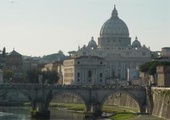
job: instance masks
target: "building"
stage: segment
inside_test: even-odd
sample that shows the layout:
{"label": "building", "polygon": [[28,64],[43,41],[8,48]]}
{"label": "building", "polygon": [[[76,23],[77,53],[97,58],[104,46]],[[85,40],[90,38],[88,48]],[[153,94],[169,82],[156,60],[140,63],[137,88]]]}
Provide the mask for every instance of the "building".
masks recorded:
{"label": "building", "polygon": [[[152,60],[157,61],[161,61],[170,62],[170,47],[164,47],[160,50],[162,51],[156,51],[155,53],[155,57],[153,57],[154,59]],[[153,51],[152,53],[154,53]],[[156,56],[156,54],[157,54],[157,55]]]}
{"label": "building", "polygon": [[74,59],[65,60],[63,64],[63,84],[70,85],[68,84],[85,85],[93,85],[97,84],[97,85],[101,84],[105,84],[106,72],[105,70],[106,64],[104,59],[97,56],[79,56],[81,57],[72,58]]}
{"label": "building", "polygon": [[170,57],[170,47],[163,47],[161,51],[161,56],[168,57]]}
{"label": "building", "polygon": [[97,44],[93,37],[91,39],[88,44],[89,45],[84,45],[83,47],[79,47],[77,51],[71,54],[73,59],[74,57],[87,56],[97,56],[104,59],[106,64],[105,72],[106,71],[107,71],[105,77],[106,75],[106,79],[121,80],[127,80],[127,69],[136,69],[140,65],[151,60],[151,52],[150,48],[145,46],[146,45],[142,45],[136,36],[135,40],[131,43],[131,37],[130,37],[128,28],[124,21],[119,18],[116,7],[115,5],[111,15],[111,16],[103,25],[101,28],[100,32],[100,36],[98,38],[98,42]]}
{"label": "building", "polygon": [[10,78],[13,80],[10,82],[21,82],[23,79],[23,66],[22,55],[14,50],[11,52],[6,54],[5,61],[4,71],[5,70],[12,70],[14,74],[13,78]]}
{"label": "building", "polygon": [[157,86],[161,86],[170,87],[170,66],[159,66],[156,68],[157,72]]}
{"label": "building", "polygon": [[28,58],[23,58],[23,72],[26,72],[32,69],[37,69],[38,67],[39,61],[30,57]]}

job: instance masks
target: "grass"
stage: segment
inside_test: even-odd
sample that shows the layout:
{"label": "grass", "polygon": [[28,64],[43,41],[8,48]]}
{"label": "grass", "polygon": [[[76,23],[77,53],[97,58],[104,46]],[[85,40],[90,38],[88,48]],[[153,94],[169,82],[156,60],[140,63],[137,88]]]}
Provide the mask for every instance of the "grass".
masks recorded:
{"label": "grass", "polygon": [[110,119],[115,120],[126,120],[131,119],[135,117],[137,117],[137,115],[131,111],[138,111],[136,109],[132,109],[123,107],[113,106],[105,106],[107,105],[103,106],[103,109],[101,109],[105,112],[110,113],[114,113],[114,115],[110,117]]}
{"label": "grass", "polygon": [[[110,117],[110,119],[115,120],[126,120],[131,119],[135,117],[137,117],[137,115],[133,113],[132,114],[132,110],[128,108],[121,107],[115,106],[105,106],[107,105],[103,106],[103,112],[109,113],[113,113],[114,115]],[[85,106],[84,104],[74,103],[51,103],[50,106],[53,107],[57,107],[66,108],[70,110],[79,111],[85,111]],[[134,110],[136,110],[135,108]]]}
{"label": "grass", "polygon": [[113,120],[126,120],[131,119],[137,117],[137,115],[133,113],[127,112],[123,113],[117,113],[113,116],[110,118]]}

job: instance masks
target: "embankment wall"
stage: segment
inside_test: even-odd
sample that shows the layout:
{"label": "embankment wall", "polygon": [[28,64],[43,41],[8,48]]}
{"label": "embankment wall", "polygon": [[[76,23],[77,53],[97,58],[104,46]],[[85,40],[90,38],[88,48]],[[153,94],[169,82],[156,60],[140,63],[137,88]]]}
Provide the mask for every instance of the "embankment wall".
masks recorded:
{"label": "embankment wall", "polygon": [[153,109],[152,114],[155,116],[157,116],[165,119],[170,120],[170,88],[160,87],[154,87],[152,88],[153,102]]}

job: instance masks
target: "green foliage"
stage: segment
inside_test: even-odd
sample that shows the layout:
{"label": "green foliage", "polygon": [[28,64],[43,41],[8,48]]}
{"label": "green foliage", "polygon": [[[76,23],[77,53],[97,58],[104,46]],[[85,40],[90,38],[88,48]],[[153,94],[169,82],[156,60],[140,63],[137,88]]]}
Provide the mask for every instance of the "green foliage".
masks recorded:
{"label": "green foliage", "polygon": [[170,97],[170,90],[160,90],[156,92],[159,93],[157,94],[161,96],[164,97],[162,96],[169,97]]}
{"label": "green foliage", "polygon": [[39,75],[42,75],[43,76],[42,81],[43,83],[52,84],[57,83],[59,79],[58,74],[56,71],[48,71],[50,70],[46,71],[42,71],[38,69],[34,69],[27,71],[26,76],[26,81],[27,79],[28,83],[32,83],[37,84],[39,83]]}
{"label": "green foliage", "polygon": [[170,97],[170,90],[169,90],[165,92],[165,97]]}
{"label": "green foliage", "polygon": [[152,62],[147,62],[147,63],[140,65],[139,69],[140,69],[141,72],[145,72],[145,73],[149,70],[151,63]]}
{"label": "green foliage", "polygon": [[62,60],[66,59],[66,57],[62,51],[60,50],[59,49],[58,53],[56,53],[48,55],[42,57],[43,60],[54,61],[58,60]]}
{"label": "green foliage", "polygon": [[[124,120],[131,119],[135,117],[137,117],[137,115],[131,112],[130,111],[130,110],[123,107],[124,108],[119,107],[121,108],[117,107],[111,106],[103,106],[103,109],[101,109],[105,112],[110,113],[116,113],[111,117],[110,118],[110,119],[117,120]],[[67,108],[70,110],[79,111],[83,111],[85,110],[85,106],[84,104],[74,103],[50,103],[51,108],[52,107]]]}
{"label": "green foliage", "polygon": [[137,116],[138,115],[136,115],[132,113],[119,113],[111,117],[111,119],[116,120],[126,120],[131,119]]}
{"label": "green foliage", "polygon": [[156,68],[159,64],[159,62],[153,62],[152,64],[151,62],[148,72],[150,75],[154,75],[156,72]]}
{"label": "green foliage", "polygon": [[5,58],[6,54],[6,48],[4,46],[2,53],[3,58]]}
{"label": "green foliage", "polygon": [[4,82],[8,82],[8,83],[12,81],[10,81],[11,79],[12,77],[13,79],[14,73],[12,70],[4,70],[3,73],[3,79],[7,81]]}
{"label": "green foliage", "polygon": [[51,71],[47,70],[49,71],[43,71],[42,73],[43,77],[43,81],[47,83],[48,84],[52,84],[57,83],[59,79],[58,74],[56,71]]}
{"label": "green foliage", "polygon": [[141,72],[147,73],[151,75],[157,74],[156,73],[156,67],[159,66],[170,66],[170,62],[158,61],[150,61],[152,62],[147,62],[140,66],[139,68]]}
{"label": "green foliage", "polygon": [[38,80],[39,74],[41,74],[41,71],[38,69],[33,69],[28,71],[27,70],[26,77],[27,81],[30,83],[38,84],[36,83],[40,82]]}

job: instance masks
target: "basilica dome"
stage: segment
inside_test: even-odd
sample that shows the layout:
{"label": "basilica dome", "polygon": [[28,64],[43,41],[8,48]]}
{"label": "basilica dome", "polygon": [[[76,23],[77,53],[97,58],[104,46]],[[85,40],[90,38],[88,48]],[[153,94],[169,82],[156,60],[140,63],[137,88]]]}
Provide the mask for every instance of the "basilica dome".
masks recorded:
{"label": "basilica dome", "polygon": [[127,26],[123,20],[122,20],[118,17],[118,13],[115,6],[114,5],[114,10],[112,11],[111,18],[106,21],[101,28],[100,32],[100,36],[103,37],[129,37],[129,31]]}

